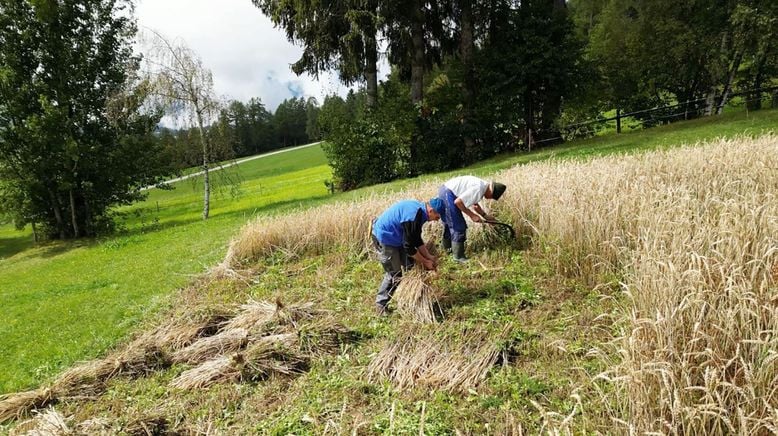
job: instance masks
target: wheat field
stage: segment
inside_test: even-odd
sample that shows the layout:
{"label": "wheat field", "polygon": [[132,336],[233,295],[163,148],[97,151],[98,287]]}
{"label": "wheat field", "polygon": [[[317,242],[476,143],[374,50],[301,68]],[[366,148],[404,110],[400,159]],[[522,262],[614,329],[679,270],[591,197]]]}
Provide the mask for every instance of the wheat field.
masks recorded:
{"label": "wheat field", "polygon": [[[584,161],[562,161],[514,167],[493,176],[510,187],[501,201],[489,204],[503,220],[509,221],[532,242],[529,255],[543,257],[560,273],[593,287],[614,282],[620,286],[619,313],[612,317],[612,340],[591,349],[609,361],[609,370],[591,376],[589,394],[579,412],[548,424],[557,431],[568,432],[584,429],[608,432],[680,434],[755,434],[778,433],[778,136],[769,135],[758,138],[734,138],[670,150]],[[305,212],[281,221],[259,221],[248,224],[231,244],[225,265],[236,268],[276,251],[293,257],[334,248],[363,252],[368,245],[369,221],[397,198],[427,199],[443,180],[433,180],[396,195],[378,195],[360,202],[337,204]],[[480,227],[471,224],[471,240],[477,240]]]}

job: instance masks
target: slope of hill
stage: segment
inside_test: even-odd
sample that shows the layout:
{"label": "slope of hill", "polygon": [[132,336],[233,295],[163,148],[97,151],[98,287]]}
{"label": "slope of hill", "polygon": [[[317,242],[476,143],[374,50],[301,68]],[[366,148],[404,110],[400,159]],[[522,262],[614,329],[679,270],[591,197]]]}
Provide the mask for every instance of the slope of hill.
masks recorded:
{"label": "slope of hill", "polygon": [[[681,223],[673,213],[698,209],[687,203],[701,197],[706,208],[733,205],[715,214],[732,218],[734,225],[773,225],[776,211],[767,208],[760,217],[737,212],[760,199],[773,196],[774,176],[775,136],[760,140],[724,143],[701,149],[575,164],[543,164],[514,168],[499,176],[511,181],[511,197],[498,204],[500,216],[514,222],[524,237],[510,243],[496,241],[483,234],[475,240],[476,259],[463,269],[446,261],[433,285],[442,292],[443,322],[423,326],[399,316],[377,320],[368,310],[381,268],[369,259],[353,235],[362,235],[366,217],[397,196],[429,197],[441,175],[388,185],[384,191],[411,190],[356,204],[342,202],[275,220],[262,217],[259,226],[248,226],[236,241],[249,241],[247,250],[232,249],[223,266],[174,297],[164,319],[225,320],[240,312],[242,302],[281,299],[291,313],[310,313],[305,322],[286,324],[276,319],[272,332],[303,338],[308,346],[282,345],[297,352],[277,353],[261,371],[238,371],[234,378],[201,391],[168,386],[197,364],[180,361],[171,366],[165,355],[176,347],[166,342],[159,365],[133,372],[121,365],[99,387],[78,379],[99,396],[97,402],[64,399],[60,408],[74,424],[96,416],[106,417],[114,430],[134,425],[127,411],[141,411],[141,417],[179,431],[203,430],[317,433],[358,429],[363,432],[402,431],[498,433],[538,430],[547,425],[580,431],[612,424],[609,418],[632,419],[628,385],[591,383],[596,376],[616,381],[642,374],[645,399],[668,394],[653,381],[663,373],[623,373],[636,366],[674,367],[673,352],[696,356],[698,338],[669,353],[666,361],[641,361],[663,337],[687,328],[701,306],[716,304],[747,314],[746,291],[754,287],[759,303],[776,290],[770,275],[770,241],[759,235],[733,233],[733,251],[705,267],[742,264],[738,247],[753,246],[767,251],[742,252],[761,262],[748,264],[750,277],[766,277],[747,284],[744,290],[724,288],[728,301],[706,300],[705,286],[722,285],[722,276],[709,283],[704,277],[684,285],[701,303],[679,317],[677,326],[627,315],[687,309],[665,292],[675,285],[645,279],[659,275],[671,277],[655,259],[676,255],[686,271],[700,265],[684,263],[683,252],[671,251],[683,226],[651,227],[656,217],[666,212],[668,218],[657,223]],[[737,356],[757,378],[740,387],[759,393],[738,403],[750,421],[738,423],[758,432],[775,401],[763,389],[776,381],[774,371],[749,357],[763,355],[759,349],[740,352],[724,346],[713,349],[717,360]],[[656,417],[684,409],[677,419],[699,422],[702,430],[724,423],[698,406],[702,398],[691,394],[674,403],[672,395],[639,417],[645,430],[658,429]],[[755,340],[748,325],[708,315],[714,323],[699,337],[716,338],[715,331],[730,328],[747,341]],[[707,229],[693,250],[703,258],[716,258],[709,237],[720,232],[703,212],[699,228]],[[690,358],[689,372],[672,373],[680,392],[695,392],[700,362]],[[278,227],[297,230],[297,239],[282,239],[263,246],[268,234]],[[651,298],[625,298],[618,283],[650,291]],[[639,235],[667,235],[668,252],[652,251],[654,240]],[[459,364],[464,356],[484,356],[475,372]],[[708,394],[727,393],[717,407],[726,408],[734,394],[713,387]],[[481,165],[482,174],[507,164],[505,158]],[[647,349],[630,348],[630,341],[650,337]],[[336,197],[342,200],[368,196],[381,188]],[[660,147],[661,129],[647,132]],[[312,301],[316,310],[291,310]],[[210,335],[223,325],[215,324],[199,333]],[[429,367],[448,368],[450,372],[422,372]],[[309,245],[324,237],[332,246]],[[654,211],[639,202],[653,198]],[[448,359],[438,362],[425,348]],[[177,235],[195,243],[190,231]],[[610,144],[602,148],[624,150],[626,146]],[[269,304],[271,314],[288,313]],[[223,252],[211,252],[211,266]],[[770,328],[770,318],[759,317],[759,322]],[[452,384],[459,374],[473,375]],[[593,144],[585,154],[600,152]],[[339,242],[341,229],[350,236]],[[736,380],[722,378],[720,387]],[[13,315],[24,321],[27,311]],[[414,357],[401,366],[397,359]],[[277,371],[281,361],[289,371]],[[61,376],[53,384],[63,389]],[[152,317],[147,328],[159,324]],[[679,203],[660,201],[677,197]],[[30,295],[31,302],[45,297]]]}

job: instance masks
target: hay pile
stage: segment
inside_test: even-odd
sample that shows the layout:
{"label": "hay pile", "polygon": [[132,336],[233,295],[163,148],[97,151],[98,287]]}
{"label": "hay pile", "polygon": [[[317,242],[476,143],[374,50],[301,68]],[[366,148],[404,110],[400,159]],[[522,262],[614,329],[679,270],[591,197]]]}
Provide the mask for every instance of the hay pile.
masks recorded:
{"label": "hay pile", "polygon": [[27,411],[33,409],[43,407],[51,401],[52,397],[52,393],[50,389],[41,388],[36,390],[0,396],[0,422],[4,422],[13,419],[18,419]]}
{"label": "hay pile", "polygon": [[239,328],[233,329],[225,330],[213,336],[202,338],[190,345],[182,349],[175,352],[172,356],[173,362],[195,364],[200,363],[214,356],[232,352],[242,349],[248,342],[249,332],[245,329]]}
{"label": "hay pile", "polygon": [[53,408],[50,408],[37,414],[34,418],[21,423],[8,434],[11,436],[46,436],[69,435],[74,433],[67,424],[66,419]]}
{"label": "hay pile", "polygon": [[442,311],[440,310],[439,299],[442,293],[432,285],[434,274],[423,270],[419,268],[415,268],[405,273],[393,297],[396,302],[398,308],[398,312],[403,316],[418,322],[425,323],[433,323],[437,321],[439,315],[442,319]]}
{"label": "hay pile", "polygon": [[512,329],[512,325],[507,325],[499,334],[495,335],[483,330],[475,330],[459,332],[443,331],[441,326],[432,330],[413,327],[408,329],[396,339],[388,343],[368,366],[368,377],[371,382],[381,378],[387,378],[401,390],[420,386],[458,392],[462,392],[477,386],[485,379],[490,369],[497,363],[506,340]]}
{"label": "hay pile", "polygon": [[105,390],[109,381],[118,376],[139,377],[167,368],[173,363],[185,363],[199,366],[186,371],[173,382],[174,386],[184,388],[203,387],[219,381],[255,380],[274,374],[290,374],[301,370],[317,353],[334,351],[349,333],[326,312],[315,309],[313,303],[289,304],[251,301],[230,318],[228,311],[220,310],[197,315],[190,319],[183,314],[140,336],[121,349],[105,358],[81,363],[61,374],[49,387],[0,397],[0,422],[19,418],[29,411],[41,408],[59,399],[99,395]]}
{"label": "hay pile", "polygon": [[240,312],[222,325],[224,330],[241,329],[245,329],[250,330],[254,334],[272,330],[277,327],[294,326],[300,322],[314,319],[316,316],[323,315],[323,312],[319,311],[314,308],[314,304],[310,302],[286,305],[278,299],[275,303],[264,301],[252,301],[241,306]]}
{"label": "hay pile", "polygon": [[235,382],[264,380],[275,375],[291,375],[305,371],[314,357],[337,350],[340,344],[348,338],[348,331],[340,324],[329,317],[302,324],[288,323],[286,332],[251,337],[245,349],[226,355],[219,355],[191,369],[184,372],[171,382],[172,387],[180,389],[194,389],[207,387],[214,384]]}

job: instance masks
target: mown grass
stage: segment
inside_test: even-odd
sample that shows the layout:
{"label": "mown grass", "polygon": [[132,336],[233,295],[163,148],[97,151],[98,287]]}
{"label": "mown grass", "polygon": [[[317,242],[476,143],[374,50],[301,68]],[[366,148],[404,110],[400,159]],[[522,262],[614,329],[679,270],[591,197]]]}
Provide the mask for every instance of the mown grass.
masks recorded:
{"label": "mown grass", "polygon": [[[147,201],[118,211],[125,215],[119,221],[127,228],[115,236],[94,241],[58,242],[32,246],[29,232],[15,232],[6,227],[0,228],[0,296],[3,302],[3,321],[0,325],[0,393],[37,386],[77,360],[99,356],[123,338],[141,322],[162,309],[177,304],[171,298],[174,290],[191,282],[194,276],[222,259],[230,237],[254,215],[287,212],[338,199],[356,198],[378,190],[399,191],[415,181],[405,180],[331,197],[322,182],[331,176],[319,146],[248,162],[240,167],[243,181],[240,196],[234,197],[225,191],[213,197],[211,219],[201,222],[201,193],[196,180],[180,182],[174,191],[152,191]],[[750,113],[740,113],[682,123],[626,134],[600,137],[527,153],[503,155],[459,171],[420,177],[424,179],[465,172],[484,175],[517,164],[552,158],[575,158],[665,147],[717,137],[745,133],[757,134],[778,125],[778,110]],[[368,271],[370,284],[362,293],[368,296],[379,273],[375,265],[354,265],[354,269]],[[353,293],[348,286],[339,283],[335,290],[347,304]],[[472,309],[490,312],[491,298],[486,298]],[[276,281],[266,286],[279,286]]]}

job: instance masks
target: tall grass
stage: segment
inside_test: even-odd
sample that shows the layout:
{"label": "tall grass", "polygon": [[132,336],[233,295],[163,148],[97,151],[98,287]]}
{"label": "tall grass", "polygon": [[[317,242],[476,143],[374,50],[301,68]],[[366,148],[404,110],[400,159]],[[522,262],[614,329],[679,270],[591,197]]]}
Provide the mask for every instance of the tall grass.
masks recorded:
{"label": "tall grass", "polygon": [[759,139],[734,139],[698,147],[626,157],[611,157],[584,163],[538,164],[504,173],[511,194],[501,205],[519,224],[531,222],[545,254],[562,270],[595,285],[609,277],[619,278],[627,298],[622,315],[627,329],[616,338],[618,362],[598,379],[610,381],[615,389],[601,399],[608,404],[620,404],[608,417],[627,431],[685,434],[761,434],[778,432],[778,276],[774,273],[778,260],[778,136],[766,136]]}
{"label": "tall grass", "polygon": [[[613,348],[604,350],[611,357],[611,368],[593,378],[594,383],[607,385],[599,396],[585,399],[601,407],[583,407],[579,416],[568,415],[561,424],[569,428],[577,419],[582,426],[610,433],[617,426],[630,433],[654,432],[680,434],[740,433],[752,435],[778,431],[778,182],[778,137],[770,135],[759,138],[738,138],[674,150],[603,158],[591,161],[543,163],[511,168],[496,176],[510,187],[501,201],[493,204],[503,219],[508,219],[532,241],[531,254],[544,257],[560,272],[594,286],[618,280],[624,291],[622,310],[614,329]],[[260,221],[247,225],[231,245],[225,264],[241,266],[277,250],[294,255],[337,248],[364,249],[370,220],[395,199],[405,197],[428,198],[441,181],[431,181],[389,198],[386,194],[358,203],[330,205],[278,221]],[[585,410],[598,410],[604,414],[587,414]],[[475,240],[480,227],[472,226]]]}

